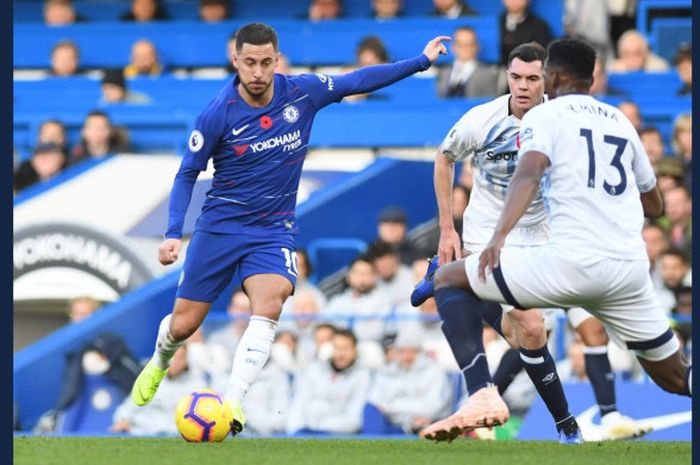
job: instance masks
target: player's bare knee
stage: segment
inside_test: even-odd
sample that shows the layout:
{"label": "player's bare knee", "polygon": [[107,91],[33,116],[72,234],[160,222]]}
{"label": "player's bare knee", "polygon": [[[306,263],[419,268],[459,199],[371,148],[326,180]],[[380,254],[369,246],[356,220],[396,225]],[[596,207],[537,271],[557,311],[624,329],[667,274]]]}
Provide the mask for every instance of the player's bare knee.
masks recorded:
{"label": "player's bare knee", "polygon": [[434,278],[434,285],[435,289],[446,287],[454,287],[467,290],[470,289],[464,268],[463,262],[459,261],[457,262],[452,262],[439,268],[436,272]]}
{"label": "player's bare knee", "polygon": [[195,332],[199,325],[197,324],[190,318],[186,315],[177,315],[177,317],[174,316],[171,320],[170,325],[170,333],[173,338],[177,341],[181,341],[186,339],[192,335]]}
{"label": "player's bare knee", "polygon": [[609,338],[607,333],[602,323],[598,320],[594,318],[589,318],[580,324],[576,329],[577,332],[580,336],[585,346],[592,347],[604,346],[608,344]]}
{"label": "player's bare knee", "polygon": [[546,341],[546,333],[543,321],[539,312],[531,311],[513,310],[511,313],[512,318],[515,320],[521,343],[525,348],[532,349],[540,348]]}

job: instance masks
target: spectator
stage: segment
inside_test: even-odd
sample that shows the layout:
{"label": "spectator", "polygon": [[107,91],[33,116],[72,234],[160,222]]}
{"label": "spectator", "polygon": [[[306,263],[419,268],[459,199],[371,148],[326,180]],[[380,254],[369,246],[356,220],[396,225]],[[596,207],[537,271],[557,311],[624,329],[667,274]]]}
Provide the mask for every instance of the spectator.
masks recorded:
{"label": "spectator", "polygon": [[678,116],[674,122],[671,142],[674,153],[683,163],[683,181],[686,188],[690,192],[692,192],[692,117],[690,113],[685,113]]}
{"label": "spectator", "polygon": [[421,429],[449,412],[451,394],[446,371],[427,357],[422,350],[422,339],[419,334],[402,332],[397,337],[394,345],[398,359],[379,371],[370,390],[368,402],[365,408],[365,422],[362,433],[369,434],[415,434]]}
{"label": "spectator", "polygon": [[107,114],[101,111],[92,111],[87,116],[83,124],[80,141],[72,150],[70,162],[71,165],[90,158],[97,159],[120,152],[129,151],[129,145],[125,134],[117,130],[112,124]]}
{"label": "spectator", "polygon": [[383,241],[388,243],[398,250],[401,258],[401,262],[410,266],[417,257],[418,259],[420,254],[415,246],[408,241],[407,236],[407,218],[404,210],[398,207],[386,207],[380,214],[378,228],[378,238]]}
{"label": "spectator", "polygon": [[[359,42],[356,52],[356,63],[357,67],[363,67],[387,63],[389,59],[388,53],[383,43],[379,37],[375,36],[366,36]],[[370,99],[385,98],[380,94],[355,94],[346,96],[342,101],[349,102],[355,102]],[[351,71],[353,67],[349,67],[346,71]]]}
{"label": "spectator", "polygon": [[502,0],[506,11],[500,16],[501,50],[501,64],[506,65],[508,61],[508,55],[514,48],[521,44],[534,41],[546,48],[551,39],[551,33],[548,24],[532,13],[528,8],[529,0]]}
{"label": "spectator", "polygon": [[608,82],[608,78],[605,69],[604,60],[601,56],[597,56],[593,73],[593,77],[594,79],[590,89],[590,94],[598,98],[608,96],[622,96],[626,95],[625,92],[615,88],[609,87]]}
{"label": "spectator", "polygon": [[438,16],[446,18],[453,19],[464,16],[472,16],[478,14],[468,6],[461,0],[432,0],[435,8],[431,14],[433,16]]}
{"label": "spectator", "polygon": [[670,242],[670,246],[684,251],[689,257],[692,246],[692,200],[689,193],[683,186],[673,188],[664,193],[663,198],[665,215],[657,221],[666,232]]}
{"label": "spectator", "polygon": [[53,143],[59,146],[64,154],[67,156],[68,150],[68,145],[65,126],[61,121],[54,119],[50,119],[45,121],[40,125],[37,143],[40,144]]}
{"label": "spectator", "polygon": [[121,21],[126,21],[149,22],[169,19],[160,1],[161,0],[132,0],[131,8],[120,17]]}
{"label": "spectator", "polygon": [[634,127],[638,132],[641,131],[644,125],[643,122],[639,107],[637,104],[631,101],[622,101],[617,107],[630,121]]}
{"label": "spectator", "polygon": [[218,22],[226,20],[229,16],[229,0],[200,0],[199,5],[199,14],[202,21],[209,23]]}
{"label": "spectator", "polygon": [[233,63],[233,57],[235,54],[235,41],[236,31],[234,31],[229,37],[226,44],[226,50],[227,62],[226,71],[230,74],[238,73],[235,67]]}
{"label": "spectator", "polygon": [[357,339],[351,331],[340,330],[333,336],[333,355],[329,362],[320,361],[312,365],[299,377],[297,391],[292,402],[288,419],[287,433],[350,434],[359,432],[362,425],[363,410],[367,397],[367,389],[370,379],[369,372],[357,365]]}
{"label": "spectator", "polygon": [[400,258],[397,251],[388,243],[378,240],[372,244],[367,252],[372,259],[379,278],[377,288],[390,298],[390,308],[393,309],[407,301],[412,291],[414,284],[413,274],[410,268],[400,262]]}
{"label": "spectator", "polygon": [[662,253],[668,249],[669,244],[664,231],[659,225],[652,223],[643,225],[642,236],[645,242],[647,254],[650,264],[650,273],[652,282],[655,288],[659,288],[662,282],[660,271],[659,259]]}
{"label": "spectator", "polygon": [[667,71],[670,67],[665,60],[651,52],[646,38],[636,30],[632,29],[622,34],[617,43],[617,51],[618,59],[613,61],[610,65],[608,71],[613,72],[652,72]]}
{"label": "spectator", "polygon": [[321,323],[314,328],[314,332],[315,356],[315,360],[320,361],[328,361],[332,357],[333,351],[333,339],[338,329],[332,324]]}
{"label": "spectator", "polygon": [[158,76],[162,73],[162,68],[159,62],[157,51],[154,44],[150,40],[142,39],[134,43],[131,50],[131,62],[124,68],[124,75],[127,79],[139,76]]}
{"label": "spectator", "polygon": [[101,103],[109,104],[116,103],[145,104],[151,101],[149,97],[140,93],[131,91],[127,89],[126,82],[123,74],[123,70],[119,69],[111,69],[105,71],[101,83],[101,90],[102,94]]}
{"label": "spectator", "polygon": [[372,0],[373,15],[375,19],[381,20],[392,19],[402,16],[403,0]]}
{"label": "spectator", "polygon": [[[360,321],[355,322],[354,330],[362,340],[372,341],[378,343],[385,335],[385,323],[382,318],[390,314],[391,308],[390,296],[383,290],[377,287],[378,281],[377,273],[371,258],[367,255],[360,255],[354,259],[349,268],[346,278],[348,289],[341,294],[334,296],[330,301],[324,313],[325,315],[338,317],[345,316],[377,317],[377,319],[371,319],[365,318]],[[333,320],[335,326],[345,326],[342,321]]]}
{"label": "spectator", "polygon": [[287,330],[292,332],[297,335],[297,342],[296,359],[300,368],[304,368],[310,363],[316,359],[316,345],[314,337],[316,329],[316,321],[321,309],[316,296],[309,288],[299,290],[295,290],[292,309],[287,311],[283,310],[283,315],[293,317],[292,321],[281,320],[279,330]]}
{"label": "spectator", "polygon": [[[108,409],[112,403],[119,401],[129,392],[140,369],[138,362],[133,356],[122,337],[113,333],[102,333],[79,348],[66,354],[62,382],[56,408],[43,415],[34,431],[44,432],[53,431],[57,425],[61,428],[63,413],[76,402],[80,396],[84,394],[85,374],[99,375],[112,383],[116,389],[112,392],[107,392],[103,400],[107,401],[100,406],[101,409]],[[87,410],[97,410],[97,406],[93,405],[90,399],[83,403]],[[171,420],[175,404],[169,411],[169,423],[175,423]],[[129,396],[125,402],[136,408]]]}
{"label": "spectator", "polygon": [[692,338],[692,323],[690,319],[692,316],[692,287],[680,285],[674,292],[676,305],[672,313],[673,319],[672,325],[674,332],[678,335],[683,347],[687,350],[691,349],[690,343]]}
{"label": "spectator", "polygon": [[312,21],[316,21],[336,19],[341,16],[341,0],[311,0],[308,12],[308,19]]}
{"label": "spectator", "polygon": [[451,46],[454,57],[453,63],[449,66],[438,68],[438,95],[442,97],[491,97],[502,94],[507,89],[506,74],[498,67],[482,63],[478,61],[479,43],[476,33],[471,27],[461,26],[454,31]]}
{"label": "spectator", "polygon": [[589,0],[564,0],[564,21],[566,34],[569,38],[573,38],[585,41],[593,47],[596,51],[597,56],[602,57],[606,57],[611,48],[610,35],[610,20],[607,6],[604,0],[593,1]]}
{"label": "spectator", "polygon": [[[290,311],[294,312],[294,308],[305,309],[312,311],[317,311],[325,306],[327,302],[325,295],[314,284],[309,281],[309,277],[313,270],[306,251],[302,249],[297,249],[296,254],[296,259],[297,279],[295,287],[295,295],[290,296],[285,302],[283,306],[283,311]],[[297,306],[297,298],[303,291],[304,302],[300,302]],[[297,329],[300,329],[297,323]]]}
{"label": "spectator", "polygon": [[64,77],[73,76],[80,74],[79,65],[79,50],[76,44],[71,41],[61,41],[54,46],[51,53],[51,75],[57,77]]}
{"label": "spectator", "polygon": [[671,248],[660,255],[660,273],[662,281],[662,286],[656,289],[658,299],[663,310],[670,314],[672,310],[676,307],[675,291],[682,286],[692,286],[692,282],[691,271],[686,254],[679,250]]}
{"label": "spectator", "polygon": [[71,323],[78,323],[89,317],[101,307],[101,303],[97,300],[88,296],[82,296],[73,299],[70,301],[68,310]]}
{"label": "spectator", "polygon": [[16,193],[36,183],[46,181],[52,178],[61,172],[66,165],[66,157],[60,146],[54,143],[43,143],[36,146],[30,160],[21,163],[14,175],[13,186]]}
{"label": "spectator", "polygon": [[43,13],[44,17],[44,23],[49,26],[63,26],[72,24],[79,21],[84,21],[84,18],[77,15],[71,0],[45,0]]}
{"label": "spectator", "polygon": [[664,146],[662,136],[659,130],[656,127],[650,126],[639,131],[640,138],[651,163],[654,164],[664,158]]}
{"label": "spectator", "polygon": [[117,409],[113,416],[113,423],[109,430],[112,432],[125,433],[132,435],[157,435],[162,434],[177,435],[178,433],[173,414],[180,399],[187,394],[206,386],[206,380],[201,372],[191,367],[188,361],[188,345],[186,344],[179,348],[172,359],[166,376],[163,380],[152,402],[142,407],[137,407],[129,395]]}
{"label": "spectator", "polygon": [[682,43],[676,52],[674,59],[675,68],[683,84],[681,88],[678,89],[677,94],[680,95],[692,95],[692,50],[690,45],[686,43]]}
{"label": "spectator", "polygon": [[286,75],[290,73],[290,69],[288,57],[282,53],[279,53],[277,63],[275,69],[275,73],[282,74]]}
{"label": "spectator", "polygon": [[683,163],[678,159],[670,157],[665,157],[654,164],[655,173],[657,177],[657,185],[662,196],[663,197],[667,191],[683,185],[684,173]]}

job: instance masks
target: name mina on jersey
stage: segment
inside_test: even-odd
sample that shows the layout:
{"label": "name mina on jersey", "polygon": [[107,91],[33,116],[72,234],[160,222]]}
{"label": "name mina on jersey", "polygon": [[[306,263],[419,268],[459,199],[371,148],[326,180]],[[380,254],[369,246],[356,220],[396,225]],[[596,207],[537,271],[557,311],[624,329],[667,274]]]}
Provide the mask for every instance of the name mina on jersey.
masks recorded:
{"label": "name mina on jersey", "polygon": [[182,225],[197,174],[206,169],[209,158],[213,159],[214,177],[196,226],[197,230],[228,234],[253,233],[296,233],[295,212],[297,191],[314,118],[317,112],[331,103],[339,101],[347,95],[372,91],[429,67],[431,61],[424,55],[415,58],[384,65],[371,66],[338,76],[319,74],[304,74],[296,76],[275,74],[272,102],[262,108],[251,107],[238,94],[238,78],[227,84],[196,120],[194,129],[189,138],[186,151],[171,194],[169,225],[166,237],[180,238],[182,234]]}
{"label": "name mina on jersey", "polygon": [[524,117],[522,122],[520,155],[532,150],[544,153],[549,159],[550,164],[545,171],[540,186],[550,225],[550,243],[563,246],[570,250],[583,250],[608,257],[632,260],[646,260],[647,256],[641,233],[644,217],[639,193],[651,191],[657,183],[654,171],[637,132],[627,118],[616,108],[601,102],[588,95],[566,95],[533,108]]}
{"label": "name mina on jersey", "polygon": [[[507,190],[517,165],[521,121],[510,113],[509,106],[510,95],[504,95],[484,104],[476,106],[464,114],[448,133],[441,146],[442,154],[457,162],[473,154],[472,163],[474,183],[469,204],[464,214],[464,223],[487,228],[495,228],[504,206]],[[528,226],[540,223],[546,220],[542,199],[539,193],[516,226]]]}

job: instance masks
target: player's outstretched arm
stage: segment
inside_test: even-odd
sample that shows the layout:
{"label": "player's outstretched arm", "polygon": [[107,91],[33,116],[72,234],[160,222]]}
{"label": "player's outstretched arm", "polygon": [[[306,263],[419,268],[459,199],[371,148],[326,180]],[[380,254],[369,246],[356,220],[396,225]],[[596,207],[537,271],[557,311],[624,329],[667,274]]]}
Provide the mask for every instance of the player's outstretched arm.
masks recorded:
{"label": "player's outstretched arm", "polygon": [[538,191],[542,176],[549,162],[549,158],[543,153],[536,151],[529,151],[522,155],[509,186],[504,208],[500,216],[497,226],[489,243],[480,256],[479,273],[479,278],[485,282],[486,269],[490,272],[495,268],[499,266],[500,252],[504,244],[506,237],[527,210]]}
{"label": "player's outstretched arm", "polygon": [[438,207],[440,233],[438,251],[439,264],[443,265],[461,257],[461,244],[459,236],[454,226],[454,221],[452,213],[452,184],[454,177],[454,161],[443,155],[440,148],[435,158],[434,177],[434,186]]}
{"label": "player's outstretched arm", "polygon": [[663,213],[663,202],[658,186],[654,186],[650,191],[641,193],[640,198],[645,216],[653,219],[660,217]]}
{"label": "player's outstretched arm", "polygon": [[428,42],[426,46],[423,51],[423,54],[433,63],[438,59],[439,55],[447,55],[447,48],[443,42],[449,41],[451,38],[448,36],[437,36]]}
{"label": "player's outstretched arm", "polygon": [[414,58],[391,63],[364,67],[346,74],[331,77],[332,86],[328,87],[329,91],[333,87],[333,94],[321,100],[321,107],[333,101],[338,101],[343,97],[348,95],[368,93],[384,87],[412,75],[417,72],[427,70],[440,54],[447,54],[447,49],[442,42],[451,39],[447,36],[439,36],[428,42],[422,54]]}

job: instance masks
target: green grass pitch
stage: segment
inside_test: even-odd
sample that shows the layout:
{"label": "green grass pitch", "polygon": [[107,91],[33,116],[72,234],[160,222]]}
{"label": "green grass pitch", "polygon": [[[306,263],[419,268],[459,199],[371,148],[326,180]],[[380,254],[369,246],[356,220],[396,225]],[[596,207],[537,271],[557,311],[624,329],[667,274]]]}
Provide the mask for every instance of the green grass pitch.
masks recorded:
{"label": "green grass pitch", "polygon": [[566,465],[642,465],[649,464],[670,465],[691,463],[691,442],[624,442],[588,443],[577,446],[564,446],[552,441],[486,441],[458,440],[451,444],[437,444],[418,440],[228,439],[221,443],[190,444],[178,438],[76,437],[30,437],[14,436],[14,465],[200,465],[230,464],[235,465],[285,465],[289,464],[334,465],[354,464],[365,465],[447,465],[451,464],[470,465],[545,465],[549,464]]}

